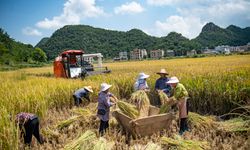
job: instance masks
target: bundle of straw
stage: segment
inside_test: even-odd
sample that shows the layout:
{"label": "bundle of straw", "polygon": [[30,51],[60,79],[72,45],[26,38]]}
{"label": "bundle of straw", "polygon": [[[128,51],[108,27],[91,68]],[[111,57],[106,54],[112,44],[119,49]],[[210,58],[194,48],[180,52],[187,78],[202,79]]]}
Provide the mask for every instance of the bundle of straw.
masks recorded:
{"label": "bundle of straw", "polygon": [[117,105],[119,108],[123,113],[131,118],[135,119],[136,118],[139,116],[139,112],[136,108],[135,106],[123,101],[119,101],[118,100]]}
{"label": "bundle of straw", "polygon": [[139,117],[143,117],[148,116],[150,101],[148,97],[146,92],[142,90],[139,90],[133,93],[132,94],[130,100],[131,103],[135,104],[138,110],[139,110],[139,115],[140,113]]}
{"label": "bundle of straw", "polygon": [[178,137],[176,134],[175,139],[170,138],[166,137],[162,137],[161,140],[163,144],[167,144],[171,147],[177,147],[178,150],[202,150],[211,149],[211,148],[208,142],[204,141],[192,140],[188,140],[182,139],[179,135]]}
{"label": "bundle of straw", "polygon": [[66,145],[64,149],[67,150],[76,150],[83,149],[88,150],[93,149],[93,144],[94,143],[90,142],[96,139],[96,136],[94,132],[89,130],[87,130],[83,135],[76,139]]}
{"label": "bundle of straw", "polygon": [[216,128],[215,122],[216,118],[212,116],[202,116],[196,113],[190,112],[189,114],[188,121],[190,125],[194,128],[202,128],[206,129],[211,128]]}
{"label": "bundle of straw", "polygon": [[64,120],[62,121],[57,124],[56,127],[57,128],[61,130],[62,129],[69,126],[70,125],[74,122],[78,120],[78,119],[82,117],[83,116],[73,116],[69,118],[70,119]]}

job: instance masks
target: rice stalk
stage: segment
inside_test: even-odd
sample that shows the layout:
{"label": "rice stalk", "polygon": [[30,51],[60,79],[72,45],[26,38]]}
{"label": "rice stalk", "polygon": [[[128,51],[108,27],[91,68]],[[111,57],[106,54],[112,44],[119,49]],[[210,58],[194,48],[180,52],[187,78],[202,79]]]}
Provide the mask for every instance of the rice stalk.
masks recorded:
{"label": "rice stalk", "polygon": [[118,100],[117,105],[122,112],[123,113],[133,119],[137,118],[139,115],[139,111],[135,108],[137,107],[133,105],[123,101],[119,101]]}
{"label": "rice stalk", "polygon": [[56,127],[57,128],[60,130],[64,128],[69,126],[70,125],[74,122],[78,120],[78,119],[82,117],[83,116],[73,116],[69,118],[70,119],[64,120],[62,121],[57,124]]}
{"label": "rice stalk", "polygon": [[92,141],[96,139],[96,134],[92,131],[88,130],[78,138],[73,140],[73,141],[67,144],[64,148],[66,150],[78,150],[83,149],[88,150],[89,148],[89,150],[93,148],[93,144]]}
{"label": "rice stalk", "polygon": [[176,134],[175,139],[170,138],[166,137],[162,137],[161,140],[163,144],[166,144],[170,146],[171,147],[175,147],[179,150],[204,150],[211,149],[210,144],[209,146],[208,142],[204,141],[192,140],[188,140],[182,139],[179,135],[178,137]]}
{"label": "rice stalk", "polygon": [[217,126],[214,123],[216,119],[214,118],[216,117],[210,116],[202,116],[196,113],[192,112],[190,112],[188,116],[188,121],[190,125],[194,128],[214,128]]}
{"label": "rice stalk", "polygon": [[162,105],[166,104],[169,100],[168,96],[167,96],[161,89],[158,93],[160,99],[161,105]]}

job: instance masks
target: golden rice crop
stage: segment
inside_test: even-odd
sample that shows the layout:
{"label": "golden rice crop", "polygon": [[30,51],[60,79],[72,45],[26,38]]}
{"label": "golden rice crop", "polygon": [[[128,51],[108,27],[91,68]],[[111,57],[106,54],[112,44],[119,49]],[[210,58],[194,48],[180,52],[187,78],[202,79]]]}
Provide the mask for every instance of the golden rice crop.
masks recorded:
{"label": "golden rice crop", "polygon": [[[146,72],[151,75],[147,81],[152,92],[156,80],[159,76],[155,73],[165,67],[171,76],[177,76],[188,91],[191,98],[191,109],[199,113],[221,115],[229,112],[239,106],[234,103],[239,103],[243,105],[247,103],[249,98],[249,92],[243,89],[249,89],[250,85],[250,55],[242,56],[211,57],[192,59],[194,58],[186,59],[158,60],[150,61],[126,62],[112,63],[105,64],[112,70],[112,74],[103,75],[99,75],[88,77],[83,81],[79,79],[76,80],[48,77],[47,74],[53,74],[53,67],[33,68],[29,68],[5,72],[0,72],[0,120],[0,149],[18,149],[20,144],[18,128],[15,126],[14,121],[9,119],[9,115],[13,116],[20,112],[29,112],[37,114],[42,122],[47,116],[48,110],[52,108],[61,109],[66,107],[71,108],[73,104],[73,100],[72,93],[77,89],[87,85],[91,85],[95,91],[91,96],[91,101],[96,103],[100,84],[106,82],[113,85],[111,91],[120,99],[124,98],[128,99],[133,92],[133,85],[139,72]],[[92,107],[93,111],[97,108]]]}

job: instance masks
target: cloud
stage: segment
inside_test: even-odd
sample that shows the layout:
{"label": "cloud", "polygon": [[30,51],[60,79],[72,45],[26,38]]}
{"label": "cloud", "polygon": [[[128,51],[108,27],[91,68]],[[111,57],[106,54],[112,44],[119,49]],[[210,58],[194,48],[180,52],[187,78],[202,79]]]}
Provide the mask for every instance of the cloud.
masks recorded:
{"label": "cloud", "polygon": [[164,22],[158,21],[155,22],[155,26],[154,30],[151,31],[151,34],[153,34],[157,36],[164,36],[173,31],[180,33],[184,36],[189,38],[193,38],[197,36],[200,32],[205,23],[206,22],[200,22],[202,21],[198,18],[194,17],[184,17],[175,15],[167,18]]}
{"label": "cloud", "polygon": [[147,3],[150,5],[158,6],[171,5],[179,2],[182,0],[147,0]]}
{"label": "cloud", "polygon": [[44,20],[37,22],[36,26],[40,28],[49,29],[56,29],[68,24],[80,24],[80,21],[85,18],[91,18],[105,15],[105,13],[102,8],[99,7],[95,5],[95,0],[66,0],[68,1],[64,4],[64,8],[62,14],[58,16],[55,16],[51,19],[45,18]]}
{"label": "cloud", "polygon": [[42,36],[42,33],[36,29],[29,27],[25,27],[27,28],[22,29],[22,33],[25,35],[32,36]]}
{"label": "cloud", "polygon": [[146,30],[154,35],[160,36],[164,36],[172,31],[176,31],[189,38],[195,38],[200,33],[203,26],[208,22],[213,22],[218,25],[222,27],[226,27],[231,24],[242,26],[249,26],[250,22],[250,1],[246,0],[201,0],[203,1],[195,0],[184,1],[176,0],[147,0],[148,4],[159,6],[167,5],[175,7],[177,12],[176,11],[175,15],[167,16],[165,21],[159,20],[155,21],[154,29]]}
{"label": "cloud", "polygon": [[144,11],[144,9],[139,3],[132,1],[134,2],[127,3],[115,8],[114,10],[115,14],[131,14],[140,13]]}

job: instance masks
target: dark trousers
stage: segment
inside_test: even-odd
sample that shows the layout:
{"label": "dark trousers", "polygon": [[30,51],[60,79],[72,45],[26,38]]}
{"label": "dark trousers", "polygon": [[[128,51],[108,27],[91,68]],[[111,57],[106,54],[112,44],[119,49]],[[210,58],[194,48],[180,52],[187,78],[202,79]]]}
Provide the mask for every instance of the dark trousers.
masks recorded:
{"label": "dark trousers", "polygon": [[[188,125],[188,118],[180,118],[180,128],[179,133],[182,135],[184,132],[189,130]],[[188,115],[189,109],[189,102],[187,99],[186,104],[187,109],[186,107],[187,113]]]}
{"label": "dark trousers", "polygon": [[32,139],[32,135],[34,135],[36,139],[37,139],[40,144],[44,143],[43,142],[39,132],[39,122],[38,118],[36,118],[32,120],[28,120],[24,125],[25,130],[24,139],[25,144],[30,144]]}
{"label": "dark trousers", "polygon": [[81,98],[77,98],[74,94],[73,96],[74,100],[76,106],[78,106],[82,103],[82,99]]}
{"label": "dark trousers", "polygon": [[100,122],[99,133],[102,137],[105,131],[106,133],[106,130],[109,126],[109,121],[104,121],[100,120]]}
{"label": "dark trousers", "polygon": [[179,133],[182,135],[185,131],[188,131],[188,126],[187,119],[189,118],[181,118],[180,121],[180,129]]}

